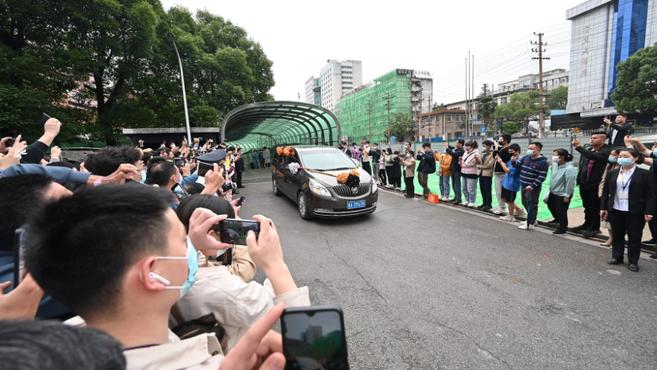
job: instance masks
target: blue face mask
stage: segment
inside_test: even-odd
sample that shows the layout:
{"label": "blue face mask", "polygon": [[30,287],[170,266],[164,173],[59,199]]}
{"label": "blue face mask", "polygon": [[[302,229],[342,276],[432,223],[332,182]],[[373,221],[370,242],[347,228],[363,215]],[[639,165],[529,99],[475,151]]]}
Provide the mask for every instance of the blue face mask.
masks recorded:
{"label": "blue face mask", "polygon": [[611,163],[617,163],[617,161],[618,157],[616,156],[609,156],[608,158],[608,162]]}
{"label": "blue face mask", "polygon": [[629,158],[618,158],[617,163],[622,166],[629,166],[633,164],[633,160]]}
{"label": "blue face mask", "polygon": [[181,297],[185,295],[188,292],[195,282],[195,276],[199,269],[198,262],[198,258],[197,251],[190,241],[188,241],[187,246],[187,255],[184,257],[176,257],[172,256],[160,257],[156,257],[157,259],[166,260],[186,260],[188,268],[188,274],[187,278],[184,283],[180,286],[173,286],[166,280],[158,280],[166,285],[166,289],[181,289]]}

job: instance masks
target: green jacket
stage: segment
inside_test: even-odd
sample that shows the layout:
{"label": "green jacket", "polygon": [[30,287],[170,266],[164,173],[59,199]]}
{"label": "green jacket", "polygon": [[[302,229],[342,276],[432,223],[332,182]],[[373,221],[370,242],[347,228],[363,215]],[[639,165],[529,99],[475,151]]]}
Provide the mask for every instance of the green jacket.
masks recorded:
{"label": "green jacket", "polygon": [[577,179],[578,171],[571,162],[568,162],[560,166],[558,163],[552,163],[551,168],[551,175],[550,192],[555,195],[559,196],[572,198]]}

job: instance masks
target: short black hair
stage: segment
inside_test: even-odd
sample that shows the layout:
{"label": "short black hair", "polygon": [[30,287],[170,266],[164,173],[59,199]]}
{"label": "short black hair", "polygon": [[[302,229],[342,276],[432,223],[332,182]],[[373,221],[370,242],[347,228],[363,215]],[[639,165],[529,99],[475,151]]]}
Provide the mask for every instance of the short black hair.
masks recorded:
{"label": "short black hair", "polygon": [[606,138],[608,136],[608,132],[604,130],[597,130],[593,132],[592,131],[591,135],[605,135]]}
{"label": "short black hair", "polygon": [[67,325],[53,321],[4,321],[0,322],[0,362],[5,368],[27,370],[35,369],[47,370],[80,368],[89,369],[126,369],[126,362],[121,345],[114,339],[101,331],[89,328],[83,328]]}
{"label": "short black hair", "polygon": [[501,134],[502,139],[507,143],[511,143],[512,139],[511,135],[507,134],[503,134],[502,136]]}
{"label": "short black hair", "polygon": [[198,194],[202,193],[205,188],[205,186],[197,182],[193,182],[186,185],[185,186],[185,190],[189,195]]}
{"label": "short black hair", "polygon": [[145,183],[162,187],[167,185],[170,179],[178,170],[174,163],[164,160],[166,161],[158,161],[148,166],[147,173]]}
{"label": "short black hair", "polygon": [[422,146],[422,148],[430,148],[431,146],[431,144],[429,143],[423,143]]}
{"label": "short black hair", "polygon": [[66,197],[49,204],[27,224],[25,235],[25,263],[27,269],[42,288],[55,299],[82,316],[111,313],[116,301],[124,273],[135,260],[148,251],[164,253],[167,245],[168,225],[165,215],[173,198],[171,192],[138,184],[107,185],[86,189],[70,197]]}
{"label": "short black hair", "polygon": [[543,148],[543,144],[541,142],[537,141],[533,142],[530,142],[529,145],[534,145],[538,147],[540,148],[538,149],[542,149]]}
{"label": "short black hair", "polygon": [[45,202],[44,192],[48,186],[52,183],[52,179],[44,175],[32,174],[9,177],[0,177],[0,201],[2,216],[0,219],[0,250],[11,251],[15,240],[15,230],[19,228],[25,224],[30,214],[42,206]]}
{"label": "short black hair", "polygon": [[461,145],[465,145],[465,140],[463,139],[459,139],[458,138],[457,143],[460,143]]}
{"label": "short black hair", "polygon": [[567,150],[563,148],[558,148],[560,149],[555,149],[554,152],[558,154],[557,155],[564,158],[565,162],[568,162],[573,160],[573,156]]}
{"label": "short black hair", "polygon": [[517,153],[520,153],[521,149],[519,145],[514,143],[509,146],[509,149],[512,150]]}
{"label": "short black hair", "polygon": [[120,147],[107,147],[95,153],[85,161],[85,166],[92,174],[102,176],[108,176],[117,170],[121,164],[127,163],[129,164],[133,164],[141,159],[141,154],[138,149],[128,146],[122,146]]}
{"label": "short black hair", "polygon": [[487,139],[482,142],[482,145],[493,146],[494,144],[492,140]]}
{"label": "short black hair", "polygon": [[478,143],[476,141],[472,140],[473,141],[469,141],[464,145],[467,146],[468,146],[474,149],[478,148]]}
{"label": "short black hair", "polygon": [[178,206],[176,212],[179,218],[187,230],[191,216],[195,209],[200,208],[206,208],[218,215],[227,215],[228,218],[234,218],[235,216],[234,210],[231,204],[225,198],[202,194],[197,194],[183,199]]}

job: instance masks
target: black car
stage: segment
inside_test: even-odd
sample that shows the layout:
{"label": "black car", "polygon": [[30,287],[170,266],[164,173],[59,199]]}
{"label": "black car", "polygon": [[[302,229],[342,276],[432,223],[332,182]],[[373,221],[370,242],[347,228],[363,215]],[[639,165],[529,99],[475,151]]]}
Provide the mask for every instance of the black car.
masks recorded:
{"label": "black car", "polygon": [[[275,155],[272,167],[272,182],[274,194],[278,195],[282,194],[296,202],[301,217],[305,219],[316,217],[329,218],[354,216],[373,213],[376,209],[378,197],[378,189],[376,184],[368,173],[362,169],[349,157],[339,149],[331,147],[292,146],[294,154],[288,155]],[[350,181],[349,185],[338,182],[338,176],[343,178],[352,171],[358,171],[358,184]]]}

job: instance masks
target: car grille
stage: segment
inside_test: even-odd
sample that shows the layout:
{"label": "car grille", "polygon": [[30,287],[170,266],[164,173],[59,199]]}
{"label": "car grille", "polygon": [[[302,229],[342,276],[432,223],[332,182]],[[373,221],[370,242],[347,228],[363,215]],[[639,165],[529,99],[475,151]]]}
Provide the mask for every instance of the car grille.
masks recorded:
{"label": "car grille", "polygon": [[344,197],[355,197],[365,195],[369,193],[370,189],[370,184],[359,184],[357,193],[354,193],[351,188],[346,185],[337,185],[332,188],[335,193],[339,196]]}

